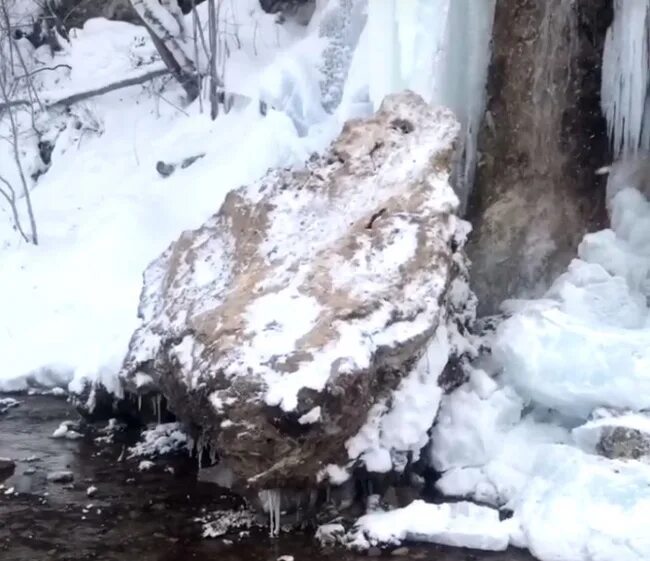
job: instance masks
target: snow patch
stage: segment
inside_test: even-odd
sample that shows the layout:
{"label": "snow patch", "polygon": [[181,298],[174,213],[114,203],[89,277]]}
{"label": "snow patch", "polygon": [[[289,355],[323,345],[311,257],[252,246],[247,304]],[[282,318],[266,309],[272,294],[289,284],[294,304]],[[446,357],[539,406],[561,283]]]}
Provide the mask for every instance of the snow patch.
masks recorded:
{"label": "snow patch", "polygon": [[467,502],[432,504],[417,500],[406,507],[388,512],[376,512],[365,515],[359,519],[350,537],[349,547],[364,549],[378,545],[400,545],[404,540],[427,542],[451,546],[494,551],[504,551],[508,547],[510,536],[510,521],[501,521],[497,510]]}

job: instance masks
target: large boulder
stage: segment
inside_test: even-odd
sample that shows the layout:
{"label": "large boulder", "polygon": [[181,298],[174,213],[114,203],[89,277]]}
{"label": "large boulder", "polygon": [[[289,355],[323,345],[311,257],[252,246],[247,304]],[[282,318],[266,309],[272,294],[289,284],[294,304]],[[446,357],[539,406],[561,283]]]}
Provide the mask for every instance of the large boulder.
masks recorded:
{"label": "large boulder", "polygon": [[[161,390],[176,415],[202,429],[202,445],[211,446],[238,479],[253,489],[315,486],[317,473],[327,465],[349,462],[345,442],[362,428],[373,405],[384,403],[390,410],[390,396],[423,356],[435,334],[452,320],[450,309],[462,308],[466,297],[466,264],[462,249],[469,226],[454,215],[458,202],[448,182],[459,126],[449,110],[431,107],[411,91],[387,97],[375,117],[348,122],[325,155],[310,158],[303,169],[271,171],[257,183],[229,193],[218,213],[199,229],[183,233],[145,272],[139,314],[143,322],[133,335],[122,373],[127,389],[141,394]],[[447,346],[437,368],[447,362]]]}

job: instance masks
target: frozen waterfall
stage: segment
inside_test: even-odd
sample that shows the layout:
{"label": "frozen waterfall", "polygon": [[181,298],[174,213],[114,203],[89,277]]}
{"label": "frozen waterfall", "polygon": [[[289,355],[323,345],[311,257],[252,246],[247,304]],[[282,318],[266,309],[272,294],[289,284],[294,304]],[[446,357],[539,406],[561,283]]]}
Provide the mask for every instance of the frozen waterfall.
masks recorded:
{"label": "frozen waterfall", "polygon": [[377,108],[386,94],[409,88],[435,104],[445,105],[453,110],[463,126],[463,144],[457,171],[456,188],[462,202],[465,202],[473,181],[477,158],[477,136],[484,112],[495,0],[476,1],[472,0],[387,0],[380,2],[370,2],[368,6],[367,40],[368,50],[369,93],[373,106]]}

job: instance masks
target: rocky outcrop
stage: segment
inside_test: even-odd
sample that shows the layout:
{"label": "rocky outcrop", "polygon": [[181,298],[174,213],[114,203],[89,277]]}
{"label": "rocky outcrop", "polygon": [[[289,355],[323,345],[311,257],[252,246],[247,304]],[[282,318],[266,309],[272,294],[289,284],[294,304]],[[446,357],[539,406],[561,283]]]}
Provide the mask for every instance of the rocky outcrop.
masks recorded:
{"label": "rocky outcrop", "polygon": [[[218,213],[199,229],[186,232],[146,269],[139,311],[143,324],[133,335],[121,375],[129,392],[162,391],[172,411],[181,419],[201,428],[200,446],[210,446],[239,482],[256,489],[314,487],[318,473],[327,465],[349,462],[345,442],[359,431],[376,403],[391,409],[390,395],[399,385],[414,370],[434,337],[446,332],[451,307],[461,309],[468,296],[466,264],[462,250],[469,226],[454,215],[458,202],[448,182],[458,125],[450,111],[431,108],[418,95],[408,92],[387,97],[375,117],[349,122],[324,156],[313,156],[303,169],[271,171],[257,183],[229,193]],[[431,359],[441,369],[447,361],[447,355]]]}
{"label": "rocky outcrop", "polygon": [[606,220],[604,210],[604,180],[593,172],[609,161],[606,127],[600,108],[600,74],[605,34],[612,17],[610,0],[500,0],[497,4],[494,24],[493,53],[488,89],[488,109],[479,141],[480,162],[467,216],[475,228],[467,250],[472,263],[472,282],[479,301],[479,314],[492,314],[506,297],[540,297],[557,276],[564,271],[584,234],[603,225]]}

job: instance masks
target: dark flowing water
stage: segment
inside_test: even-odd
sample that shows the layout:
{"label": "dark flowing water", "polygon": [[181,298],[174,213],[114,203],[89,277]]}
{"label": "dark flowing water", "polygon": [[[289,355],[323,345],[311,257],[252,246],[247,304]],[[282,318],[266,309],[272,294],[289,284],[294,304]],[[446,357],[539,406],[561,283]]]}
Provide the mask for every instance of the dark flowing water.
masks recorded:
{"label": "dark flowing water", "polygon": [[[76,419],[76,414],[64,399],[43,396],[19,397],[21,405],[0,416],[0,457],[11,458],[17,463],[14,475],[4,481],[5,488],[13,487],[17,494],[0,493],[0,561],[65,561],[69,560],[178,561],[192,559],[200,561],[276,561],[280,556],[291,555],[297,561],[350,561],[367,558],[367,554],[355,554],[338,549],[324,549],[318,546],[310,535],[295,533],[271,539],[261,530],[239,540],[201,539],[201,526],[193,520],[203,512],[233,508],[238,500],[222,494],[217,487],[196,481],[196,475],[190,462],[184,459],[171,460],[148,472],[137,472],[137,461],[117,462],[124,444],[99,447],[90,439],[73,441],[52,439],[51,435],[62,421]],[[519,551],[491,554],[429,546],[410,546],[403,560],[460,561],[531,561],[531,557]],[[59,470],[68,470],[74,473],[74,483],[66,485],[47,482],[47,474]],[[89,499],[86,492],[90,484],[97,488],[96,495]]]}

